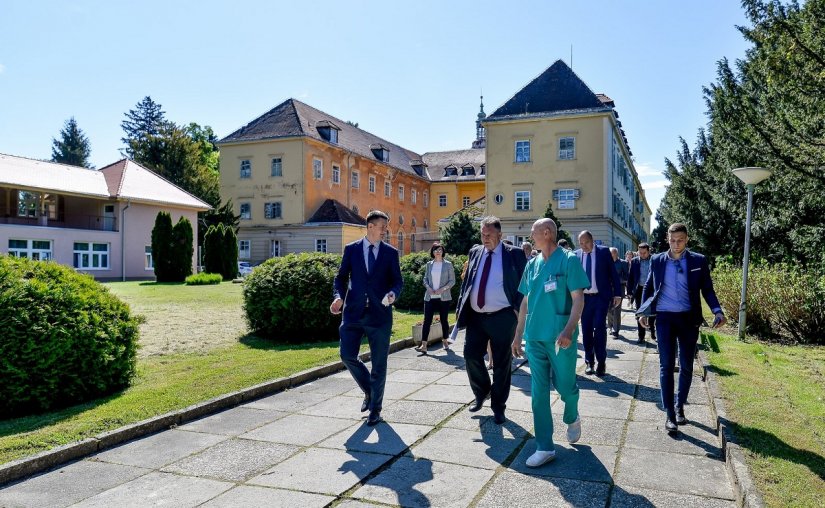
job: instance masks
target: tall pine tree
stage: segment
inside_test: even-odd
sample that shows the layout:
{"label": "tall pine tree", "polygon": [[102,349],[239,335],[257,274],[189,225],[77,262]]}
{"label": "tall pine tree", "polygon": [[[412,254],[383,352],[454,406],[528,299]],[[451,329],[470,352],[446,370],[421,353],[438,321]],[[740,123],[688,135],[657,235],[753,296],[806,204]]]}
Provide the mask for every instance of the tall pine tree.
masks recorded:
{"label": "tall pine tree", "polygon": [[473,246],[481,243],[480,228],[467,213],[460,211],[453,216],[448,224],[443,230],[441,236],[442,244],[446,252],[459,255],[468,253]]}
{"label": "tall pine tree", "polygon": [[125,114],[126,118],[121,125],[125,133],[125,137],[121,139],[126,145],[125,152],[128,157],[136,161],[134,143],[138,143],[150,136],[157,136],[160,132],[161,128],[166,122],[165,117],[165,113],[162,109],[161,105],[153,101],[150,96],[146,96],[136,106],[136,107]]}
{"label": "tall pine tree", "polygon": [[151,234],[151,242],[152,256],[154,264],[154,271],[157,282],[169,282],[174,281],[174,269],[172,241],[173,239],[173,229],[171,215],[167,212],[161,211],[157,214],[154,227]]}
{"label": "tall pine tree", "polygon": [[548,204],[543,216],[544,218],[548,218],[553,220],[557,227],[557,240],[565,239],[570,245],[574,245],[572,239],[570,235],[566,230],[562,229],[562,223],[554,214],[551,200]]}
{"label": "tall pine tree", "polygon": [[74,117],[72,117],[64,123],[64,127],[60,132],[60,140],[53,138],[52,157],[53,162],[88,168],[93,168],[89,161],[91,150],[90,142],[87,137],[79,127]]}

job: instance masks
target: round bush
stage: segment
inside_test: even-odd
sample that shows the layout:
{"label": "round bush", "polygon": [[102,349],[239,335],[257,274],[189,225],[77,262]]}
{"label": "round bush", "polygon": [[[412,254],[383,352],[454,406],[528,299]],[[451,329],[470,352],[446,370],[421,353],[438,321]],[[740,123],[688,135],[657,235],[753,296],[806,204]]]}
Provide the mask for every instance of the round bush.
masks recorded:
{"label": "round bush", "polygon": [[[417,252],[403,256],[400,261],[403,283],[402,291],[395,305],[399,308],[419,311],[423,311],[425,289],[423,283],[423,278],[426,265],[431,259],[429,252]],[[464,262],[468,259],[466,255],[448,255],[445,259],[451,262],[454,266],[456,283],[451,290],[453,309],[456,304],[460,290],[461,282],[460,277]]]}
{"label": "round bush", "polygon": [[185,280],[185,285],[205,285],[220,284],[223,280],[223,276],[219,273],[204,273],[206,272],[187,276]]}
{"label": "round bush", "polygon": [[128,385],[135,373],[139,320],[131,315],[128,306],[89,276],[79,274],[70,268],[53,262],[34,261],[0,255],[0,381],[0,417],[6,418],[61,408],[109,394]]}
{"label": "round bush", "polygon": [[302,253],[272,258],[257,267],[243,281],[243,302],[246,318],[251,330],[258,336],[285,343],[302,343],[310,341],[324,341],[337,340],[341,317],[332,315],[329,311],[333,292],[333,281],[341,262],[341,254]]}

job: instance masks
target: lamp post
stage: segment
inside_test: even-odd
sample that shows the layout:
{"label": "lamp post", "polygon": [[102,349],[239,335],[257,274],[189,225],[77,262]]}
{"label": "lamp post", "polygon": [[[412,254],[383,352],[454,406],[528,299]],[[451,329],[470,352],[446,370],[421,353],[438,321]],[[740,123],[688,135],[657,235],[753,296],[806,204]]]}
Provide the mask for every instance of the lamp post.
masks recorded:
{"label": "lamp post", "polygon": [[738,329],[738,336],[741,341],[745,338],[746,320],[746,310],[747,306],[746,301],[750,242],[750,235],[752,215],[753,196],[755,185],[769,177],[772,173],[770,170],[759,167],[745,167],[732,170],[733,174],[739,178],[746,186],[748,195],[744,252],[743,265],[743,278],[739,310]]}

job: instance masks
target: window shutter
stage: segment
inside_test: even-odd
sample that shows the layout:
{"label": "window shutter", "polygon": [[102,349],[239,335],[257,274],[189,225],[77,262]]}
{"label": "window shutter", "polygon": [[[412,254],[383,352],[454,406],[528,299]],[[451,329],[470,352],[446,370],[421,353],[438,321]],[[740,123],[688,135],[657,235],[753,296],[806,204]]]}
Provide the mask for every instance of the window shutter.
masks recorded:
{"label": "window shutter", "polygon": [[556,201],[559,199],[559,190],[557,189],[553,189],[552,194],[552,199]]}
{"label": "window shutter", "polygon": [[574,189],[574,199],[580,199],[580,195],[581,193],[580,189],[576,188],[578,189]]}

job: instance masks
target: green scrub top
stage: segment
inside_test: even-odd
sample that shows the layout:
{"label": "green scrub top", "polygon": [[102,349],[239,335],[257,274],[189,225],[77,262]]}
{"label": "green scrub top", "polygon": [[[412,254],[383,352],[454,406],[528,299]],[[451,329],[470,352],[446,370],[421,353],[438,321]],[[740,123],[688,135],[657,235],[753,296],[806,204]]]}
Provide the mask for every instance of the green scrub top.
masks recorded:
{"label": "green scrub top", "polygon": [[[541,253],[529,261],[524,271],[518,290],[528,299],[528,313],[523,337],[525,341],[555,341],[568,322],[572,306],[571,292],[589,287],[590,283],[586,274],[575,254],[558,247],[545,262]],[[577,341],[578,327],[573,331],[572,340]],[[555,289],[551,288],[555,281]]]}

